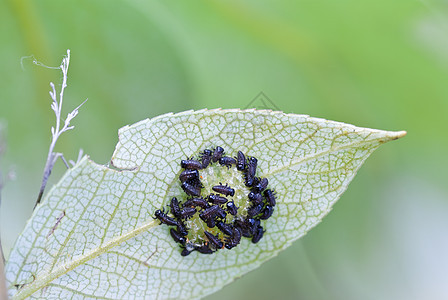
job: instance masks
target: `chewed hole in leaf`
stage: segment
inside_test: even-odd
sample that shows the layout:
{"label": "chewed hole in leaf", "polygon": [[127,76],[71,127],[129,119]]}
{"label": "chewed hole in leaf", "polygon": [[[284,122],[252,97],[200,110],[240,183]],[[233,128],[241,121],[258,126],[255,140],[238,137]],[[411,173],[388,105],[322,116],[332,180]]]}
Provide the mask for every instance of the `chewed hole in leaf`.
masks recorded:
{"label": "chewed hole in leaf", "polygon": [[161,223],[172,227],[170,233],[175,242],[179,243],[182,249],[181,256],[187,256],[193,251],[197,251],[203,254],[211,254],[221,249],[227,248],[229,250],[237,246],[243,237],[251,239],[253,243],[258,243],[263,236],[265,230],[260,221],[269,219],[273,215],[275,204],[275,193],[268,188],[269,180],[264,177],[256,177],[258,160],[254,156],[248,157],[240,150],[235,157],[226,155],[224,148],[218,146],[213,149],[206,149],[195,158],[186,159],[180,162],[181,169],[179,177],[181,187],[185,194],[171,198],[169,205],[170,209],[170,216],[162,210],[156,210],[155,216]]}

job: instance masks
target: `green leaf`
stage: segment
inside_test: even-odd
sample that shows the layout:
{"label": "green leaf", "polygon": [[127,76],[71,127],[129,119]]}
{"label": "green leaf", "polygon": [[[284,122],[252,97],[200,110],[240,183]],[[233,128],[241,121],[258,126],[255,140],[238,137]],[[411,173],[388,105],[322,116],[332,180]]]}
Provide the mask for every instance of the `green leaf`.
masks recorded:
{"label": "green leaf", "polygon": [[[344,191],[365,159],[381,144],[404,136],[406,132],[391,132],[360,128],[345,124],[301,115],[286,114],[279,112],[248,110],[200,110],[159,116],[119,129],[119,141],[111,161],[114,168],[98,165],[85,157],[54,186],[34,212],[11,253],[6,268],[10,296],[15,300],[27,297],[69,299],[75,297],[90,297],[102,299],[145,298],[199,298],[217,290],[276,255],[319,223]],[[211,255],[205,255],[195,252],[186,257],[181,257],[179,246],[171,239],[168,226],[158,226],[159,222],[153,219],[154,211],[168,204],[170,198],[183,193],[178,180],[180,170],[179,161],[219,144],[230,154],[240,150],[259,159],[257,175],[269,177],[270,184],[277,192],[277,206],[272,217],[264,222],[266,233],[258,244],[252,244],[249,239],[242,239],[241,244],[231,250],[223,249]]]}

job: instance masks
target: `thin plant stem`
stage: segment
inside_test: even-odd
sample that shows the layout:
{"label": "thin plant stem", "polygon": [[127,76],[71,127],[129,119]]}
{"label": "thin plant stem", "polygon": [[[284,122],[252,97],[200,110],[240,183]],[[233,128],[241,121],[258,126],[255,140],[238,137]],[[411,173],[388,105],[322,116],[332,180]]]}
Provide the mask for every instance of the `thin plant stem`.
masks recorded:
{"label": "thin plant stem", "polygon": [[43,174],[42,181],[38,196],[34,208],[40,203],[51,172],[58,158],[61,158],[66,166],[69,167],[69,166],[62,153],[55,153],[54,150],[56,143],[61,134],[74,128],[74,126],[70,126],[70,122],[78,113],[79,108],[87,101],[87,99],[83,102],[70,113],[67,116],[61,130],[61,119],[63,100],[65,88],[67,87],[67,77],[70,60],[70,51],[68,48],[67,54],[63,59],[59,68],[62,70],[63,78],[58,100],[55,86],[52,81],[50,84],[51,89],[49,93],[52,99],[51,107],[55,114],[56,118],[56,126],[51,128],[52,137]]}

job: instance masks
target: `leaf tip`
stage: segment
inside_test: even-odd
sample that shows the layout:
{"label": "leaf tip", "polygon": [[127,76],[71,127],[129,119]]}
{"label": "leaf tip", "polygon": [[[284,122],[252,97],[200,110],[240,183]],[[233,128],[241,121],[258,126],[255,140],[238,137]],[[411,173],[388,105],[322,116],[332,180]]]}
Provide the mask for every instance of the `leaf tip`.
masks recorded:
{"label": "leaf tip", "polygon": [[399,131],[397,132],[393,132],[393,134],[391,136],[391,140],[395,140],[403,137],[407,135],[407,131]]}
{"label": "leaf tip", "polygon": [[387,134],[384,138],[379,141],[383,143],[390,141],[396,140],[403,137],[407,135],[407,132],[405,131],[397,131],[395,132],[387,132]]}

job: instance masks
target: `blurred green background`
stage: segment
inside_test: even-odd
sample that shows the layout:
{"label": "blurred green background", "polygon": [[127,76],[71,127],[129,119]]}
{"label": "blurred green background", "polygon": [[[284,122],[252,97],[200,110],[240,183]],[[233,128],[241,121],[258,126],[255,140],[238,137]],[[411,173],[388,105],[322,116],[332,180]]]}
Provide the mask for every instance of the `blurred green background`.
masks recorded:
{"label": "blurred green background", "polygon": [[[50,140],[50,128],[54,123],[54,115],[50,108],[49,81],[61,84],[61,73],[33,65],[29,55],[50,66],[58,66],[67,49],[71,49],[71,62],[65,100],[65,115],[85,99],[89,100],[72,123],[76,129],[62,136],[57,147],[69,159],[75,159],[80,147],[97,163],[108,163],[117,141],[117,130],[122,126],[165,113],[204,108],[245,108],[261,91],[279,108],[288,113],[306,114],[361,126],[389,130],[408,130],[408,135],[401,140],[384,145],[369,158],[331,213],[311,232],[277,257],[207,299],[215,299],[444,299],[448,299],[448,158],[448,2],[432,0],[378,0],[226,1],[213,0],[192,2],[135,0],[122,1],[106,0],[50,1],[0,0],[0,120],[6,125],[7,151],[1,162],[3,173],[15,173],[15,180],[6,178],[1,211],[2,240],[7,254],[31,213],[39,188]],[[59,161],[49,182],[51,187],[65,170]]]}

